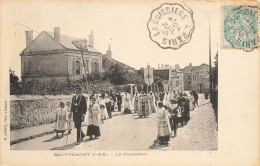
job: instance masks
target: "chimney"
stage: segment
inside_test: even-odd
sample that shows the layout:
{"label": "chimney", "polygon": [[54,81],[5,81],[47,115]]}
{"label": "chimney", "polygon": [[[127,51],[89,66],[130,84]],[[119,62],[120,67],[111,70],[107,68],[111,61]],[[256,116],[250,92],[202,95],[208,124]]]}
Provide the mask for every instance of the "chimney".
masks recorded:
{"label": "chimney", "polygon": [[192,66],[192,63],[189,63],[189,66]]}
{"label": "chimney", "polygon": [[33,31],[31,30],[27,31],[25,31],[26,35],[26,47],[30,45],[33,40]]}
{"label": "chimney", "polygon": [[92,47],[93,49],[94,45],[94,39],[93,30],[91,30],[91,35],[89,35],[89,47]]}
{"label": "chimney", "polygon": [[179,72],[180,72],[180,68],[178,64],[176,64],[175,67],[176,71]]}
{"label": "chimney", "polygon": [[54,39],[59,42],[60,42],[60,27],[54,27]]}
{"label": "chimney", "polygon": [[160,68],[160,64],[158,62],[158,70]]}
{"label": "chimney", "polygon": [[110,50],[110,46],[109,44],[109,48],[107,52],[107,55],[110,59],[112,56],[112,51]]}

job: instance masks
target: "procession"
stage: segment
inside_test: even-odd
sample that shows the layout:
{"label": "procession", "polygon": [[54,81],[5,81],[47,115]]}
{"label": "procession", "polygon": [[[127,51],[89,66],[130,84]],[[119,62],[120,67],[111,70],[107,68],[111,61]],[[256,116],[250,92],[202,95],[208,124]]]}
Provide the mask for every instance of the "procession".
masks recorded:
{"label": "procession", "polygon": [[[218,53],[217,51],[213,68],[211,62],[205,63],[210,57],[205,56],[204,60],[197,61],[193,60],[189,61],[176,58],[162,62],[158,59],[153,62],[145,61],[140,61],[138,67],[133,67],[119,60],[117,54],[113,54],[109,43],[102,53],[95,44],[94,30],[90,31],[89,40],[61,34],[61,27],[54,27],[53,32],[43,31],[34,38],[33,34],[34,30],[25,31],[26,46],[20,54],[21,58],[20,78],[10,67],[10,141],[11,149],[16,150],[24,149],[41,150],[65,150],[70,149],[109,150],[145,150],[149,149],[188,150],[193,148],[194,144],[193,138],[197,138],[200,143],[196,143],[196,150],[217,149],[217,100],[217,61]],[[97,43],[103,39],[97,37]],[[113,47],[116,53],[119,47]],[[46,56],[39,56],[39,51]],[[207,139],[200,137],[207,135]]]}
{"label": "procession", "polygon": [[[173,91],[164,93],[160,93],[160,98],[156,98],[153,92],[151,90],[148,94],[143,91],[139,92],[136,90],[133,97],[131,94],[111,91],[100,94],[96,94],[92,93],[91,95],[83,94],[80,86],[75,86],[75,94],[72,99],[72,103],[68,102],[65,103],[61,101],[59,104],[60,106],[56,110],[56,117],[54,130],[56,134],[56,138],[60,138],[59,133],[62,133],[63,138],[64,133],[71,134],[71,130],[75,128],[77,131],[76,145],[79,145],[83,140],[85,136],[88,136],[90,140],[96,139],[102,136],[102,132],[99,127],[101,125],[106,125],[106,121],[112,118],[111,113],[114,112],[122,112],[125,114],[137,114],[141,118],[149,118],[149,115],[156,113],[157,117],[157,130],[157,140],[160,144],[167,144],[171,137],[176,137],[178,128],[186,126],[190,119],[190,111],[192,111],[198,107],[198,93],[195,91],[186,92],[182,93]],[[81,127],[83,123],[88,126],[86,132],[82,131]]]}

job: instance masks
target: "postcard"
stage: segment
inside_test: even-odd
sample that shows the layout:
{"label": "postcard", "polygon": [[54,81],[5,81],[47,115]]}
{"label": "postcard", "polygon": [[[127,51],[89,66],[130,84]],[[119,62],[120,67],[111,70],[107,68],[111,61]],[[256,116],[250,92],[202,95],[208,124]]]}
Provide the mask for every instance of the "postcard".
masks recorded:
{"label": "postcard", "polygon": [[0,4],[1,12],[0,49],[1,75],[1,117],[1,149],[0,166],[29,165],[82,165],[87,166],[98,165],[231,165],[259,165],[259,36],[259,2],[247,0],[231,1],[222,0],[216,1],[178,0],[164,1],[160,0],[154,1],[143,0],[139,1],[102,0],[98,1],[85,0],[79,1],[57,1],[30,0],[14,1],[2,0]]}

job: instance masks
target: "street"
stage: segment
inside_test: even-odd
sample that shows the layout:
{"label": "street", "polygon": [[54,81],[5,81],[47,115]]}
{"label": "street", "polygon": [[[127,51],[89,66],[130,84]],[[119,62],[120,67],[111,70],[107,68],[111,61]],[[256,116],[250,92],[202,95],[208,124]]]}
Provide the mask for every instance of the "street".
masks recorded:
{"label": "street", "polygon": [[[171,139],[168,145],[155,145],[154,142],[157,137],[157,121],[155,112],[147,118],[139,118],[137,113],[125,115],[121,114],[105,121],[105,124],[101,124],[100,128],[101,132],[101,137],[92,141],[86,136],[80,145],[75,145],[76,141],[76,130],[74,129],[70,135],[65,134],[63,138],[55,139],[55,134],[52,134],[41,137],[10,146],[12,150],[66,150],[70,149],[77,150],[217,150],[217,127],[213,111],[209,102],[209,100],[205,100],[200,97],[199,102],[200,106],[193,111],[191,111],[191,118],[188,124],[184,127],[178,129],[177,133],[177,137]],[[86,126],[82,128],[85,134],[87,129]]]}

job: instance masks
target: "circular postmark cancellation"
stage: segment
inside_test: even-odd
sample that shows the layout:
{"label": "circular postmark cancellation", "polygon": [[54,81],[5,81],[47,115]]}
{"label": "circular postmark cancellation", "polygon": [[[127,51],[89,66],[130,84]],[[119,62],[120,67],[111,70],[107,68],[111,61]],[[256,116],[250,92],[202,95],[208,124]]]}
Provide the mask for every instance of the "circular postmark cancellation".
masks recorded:
{"label": "circular postmark cancellation", "polygon": [[257,7],[247,6],[224,6],[224,36],[223,47],[226,48],[231,48],[242,49],[246,51],[250,51],[258,47],[258,43],[257,39],[258,33],[258,9]]}
{"label": "circular postmark cancellation", "polygon": [[176,3],[171,4],[167,3],[164,3],[159,7],[155,9],[151,12],[151,16],[148,22],[147,26],[149,31],[149,35],[152,41],[153,41],[158,44],[161,48],[168,49],[168,48],[173,49],[178,49],[183,45],[189,42],[190,40],[195,27],[193,16],[191,9],[185,8],[180,4]]}

